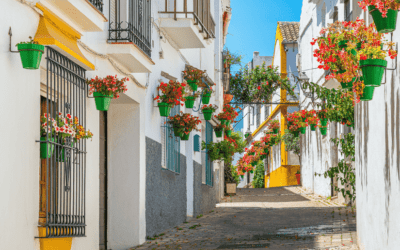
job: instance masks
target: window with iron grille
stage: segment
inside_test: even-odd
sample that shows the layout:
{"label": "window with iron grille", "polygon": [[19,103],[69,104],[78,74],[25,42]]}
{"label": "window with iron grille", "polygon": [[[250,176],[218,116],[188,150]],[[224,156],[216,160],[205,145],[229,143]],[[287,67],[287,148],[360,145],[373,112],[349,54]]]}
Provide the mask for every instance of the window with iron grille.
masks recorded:
{"label": "window with iron grille", "polygon": [[109,42],[131,42],[135,44],[147,55],[151,58],[151,0],[110,0],[109,17]]}
{"label": "window with iron grille", "polygon": [[[48,159],[41,159],[40,188],[40,198],[39,221],[40,225],[46,228],[46,237],[50,238],[59,237],[81,237],[85,236],[86,219],[85,214],[86,180],[86,140],[81,140],[75,141],[70,137],[63,138],[56,134],[47,134],[45,143],[51,148],[52,154]],[[79,124],[86,128],[86,106],[87,86],[85,80],[85,70],[52,48],[46,47],[46,65],[47,69],[46,80],[46,93],[41,100],[41,115],[47,114],[49,127],[53,130],[53,124],[50,119],[58,117],[61,113],[66,118],[68,113],[74,118],[78,118]]]}
{"label": "window with iron grille", "polygon": [[[206,150],[205,165],[206,183],[206,185],[213,186],[213,163],[210,158],[207,151]],[[213,129],[212,125],[208,122],[206,122],[206,144],[213,142]]]}
{"label": "window with iron grille", "polygon": [[261,116],[261,104],[257,104],[256,107],[256,127],[258,128],[260,126]]}
{"label": "window with iron grille", "polygon": [[[164,126],[163,124],[164,134],[164,160],[163,165],[169,170],[178,173],[180,173],[180,138],[175,136],[174,133],[172,126],[169,124],[165,124]],[[171,110],[170,116],[174,116],[178,114],[180,112],[179,108],[179,104],[173,108]]]}
{"label": "window with iron grille", "polygon": [[352,14],[350,10],[350,0],[345,0],[344,5],[344,11],[345,21],[351,21],[351,18]]}
{"label": "window with iron grille", "polygon": [[103,4],[104,6],[103,0],[89,0],[90,3],[94,6],[101,12],[103,12]]}
{"label": "window with iron grille", "polygon": [[264,107],[265,119],[267,119],[269,117],[270,113],[270,109],[268,105],[264,105]]}

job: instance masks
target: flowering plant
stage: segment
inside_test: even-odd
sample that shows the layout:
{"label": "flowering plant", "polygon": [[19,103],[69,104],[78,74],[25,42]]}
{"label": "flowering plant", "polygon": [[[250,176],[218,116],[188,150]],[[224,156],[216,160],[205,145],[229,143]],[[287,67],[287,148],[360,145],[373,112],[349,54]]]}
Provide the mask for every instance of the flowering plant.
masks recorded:
{"label": "flowering plant", "polygon": [[193,81],[200,80],[203,75],[206,72],[196,69],[191,69],[193,70],[183,71],[183,76],[186,81]]}
{"label": "flowering plant", "polygon": [[292,112],[294,113],[287,114],[286,119],[287,117],[288,122],[292,123],[293,124],[297,123],[297,122],[301,121],[301,117],[299,112]]}
{"label": "flowering plant", "polygon": [[278,129],[280,128],[280,124],[278,120],[273,120],[269,123],[268,128],[268,129],[272,130],[274,129]]}
{"label": "flowering plant", "polygon": [[225,117],[225,120],[232,121],[233,123],[234,119],[238,116],[238,114],[234,107],[233,107],[229,104],[224,104],[223,108],[222,112],[223,110],[222,116]]}
{"label": "flowering plant", "polygon": [[168,117],[168,119],[167,123],[171,124],[174,129],[181,133],[189,134],[192,130],[201,131],[201,130],[197,128],[197,125],[201,123],[201,121],[199,118],[187,113],[183,113],[182,110],[180,113],[172,117]]}
{"label": "flowering plant", "polygon": [[369,6],[373,6],[377,8],[382,14],[382,17],[387,17],[387,13],[389,9],[398,10],[400,10],[400,1],[398,0],[362,0],[358,2],[359,6],[365,11],[367,11],[367,7]]}
{"label": "flowering plant", "polygon": [[211,85],[209,88],[204,88],[203,91],[203,95],[210,95],[215,92],[212,87]]}
{"label": "flowering plant", "polygon": [[[358,55],[358,59],[360,60],[375,59],[379,59],[384,60],[386,57],[386,53],[382,48],[380,45],[366,44],[364,44],[363,48],[359,51]],[[393,59],[397,56],[397,52],[391,49],[389,49],[388,52],[388,56],[392,59]]]}
{"label": "flowering plant", "polygon": [[323,110],[319,110],[316,112],[318,117],[320,120],[325,119],[327,119],[327,109],[321,109]]}
{"label": "flowering plant", "polygon": [[222,124],[218,124],[218,125],[214,127],[214,130],[217,131],[221,131],[227,128],[227,126]]}
{"label": "flowering plant", "polygon": [[99,78],[97,75],[96,77],[89,80],[87,80],[87,83],[90,87],[89,93],[92,94],[95,92],[99,93],[106,96],[111,96],[115,99],[119,98],[119,94],[121,93],[125,93],[127,91],[127,87],[125,84],[126,81],[129,81],[129,78],[125,78],[119,79],[115,76],[116,77],[109,75],[104,78]]}
{"label": "flowering plant", "polygon": [[203,112],[204,111],[207,110],[212,110],[210,111],[215,112],[218,108],[218,106],[216,105],[208,104],[210,105],[205,105],[201,108]]}
{"label": "flowering plant", "polygon": [[317,116],[310,116],[312,117],[308,117],[306,121],[309,125],[314,125],[318,124],[319,119],[318,118]]}
{"label": "flowering plant", "polygon": [[35,40],[31,37],[33,36],[29,36],[29,38],[30,40],[26,42],[20,42],[15,45],[17,48],[19,44],[40,44],[36,41],[33,41]]}
{"label": "flowering plant", "polygon": [[185,100],[183,96],[183,94],[185,91],[186,84],[185,83],[181,83],[177,81],[172,81],[172,80],[167,83],[161,82],[159,87],[157,87],[158,91],[161,91],[162,95],[159,95],[154,98],[158,102],[166,103],[173,107],[180,104],[183,106],[180,102]]}

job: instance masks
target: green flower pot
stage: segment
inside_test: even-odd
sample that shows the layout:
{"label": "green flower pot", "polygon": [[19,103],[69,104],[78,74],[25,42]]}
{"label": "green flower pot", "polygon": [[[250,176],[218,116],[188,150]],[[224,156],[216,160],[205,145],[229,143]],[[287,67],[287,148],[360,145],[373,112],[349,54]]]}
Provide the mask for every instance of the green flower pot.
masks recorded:
{"label": "green flower pot", "polygon": [[230,127],[231,121],[227,120],[226,119],[225,124],[228,128],[229,125]]}
{"label": "green flower pot", "polygon": [[189,97],[184,98],[186,99],[185,103],[185,107],[190,109],[194,107],[195,98],[191,96]]}
{"label": "green flower pot", "polygon": [[346,82],[341,82],[341,85],[343,89],[352,89],[353,85],[354,81],[355,83],[356,78],[354,77],[350,82],[344,83]]}
{"label": "green flower pot", "polygon": [[362,71],[365,85],[376,86],[380,86],[381,84],[384,72],[387,65],[387,61],[386,60],[376,59],[369,59],[365,60],[361,60],[360,63],[360,67]]}
{"label": "green flower pot", "polygon": [[93,95],[95,99],[96,109],[100,111],[108,111],[111,101],[111,100],[113,97],[113,95],[104,95],[100,93],[96,92],[94,92]]}
{"label": "green flower pot", "polygon": [[305,134],[306,132],[306,127],[301,127],[300,130],[301,134]]}
{"label": "green flower pot", "polygon": [[305,122],[306,120],[306,118],[302,118],[302,121]]}
{"label": "green flower pot", "polygon": [[211,96],[211,94],[206,94],[202,96],[202,100],[203,104],[209,104]]}
{"label": "green flower pot", "polygon": [[211,120],[212,116],[212,112],[213,114],[212,110],[203,110],[204,121],[205,120]]}
{"label": "green flower pot", "polygon": [[215,134],[217,138],[221,138],[222,136],[223,130],[215,130]]}
{"label": "green flower pot", "polygon": [[273,133],[276,134],[279,132],[279,129],[273,129]]}
{"label": "green flower pot", "polygon": [[261,155],[260,158],[262,160],[263,160],[267,157],[265,155]]}
{"label": "green flower pot", "polygon": [[327,126],[328,119],[326,118],[321,120],[321,125],[323,126]]}
{"label": "green flower pot", "polygon": [[381,13],[376,7],[371,5],[372,6],[368,6],[369,11],[372,16],[378,32],[383,33],[388,33],[393,32],[396,28],[397,17],[398,11],[396,10],[389,9],[387,13],[387,17],[383,18]]}
{"label": "green flower pot", "polygon": [[[40,143],[40,157],[41,159],[45,159],[49,158],[53,155],[54,149],[54,144],[52,144],[47,142],[45,143]],[[47,137],[40,137],[40,141],[46,141],[47,139]],[[49,141],[53,142],[56,140],[53,138],[49,138]]]}
{"label": "green flower pot", "polygon": [[230,130],[226,130],[226,135],[229,137],[231,137],[232,131]]}
{"label": "green flower pot", "polygon": [[267,147],[265,150],[264,148],[264,153],[268,154],[269,153],[269,149]]}
{"label": "green flower pot", "polygon": [[179,128],[174,127],[173,129],[174,131],[174,135],[177,137],[182,137],[183,135],[183,133],[181,132],[179,132]]}
{"label": "green flower pot", "polygon": [[[256,166],[257,164],[257,162],[255,161],[253,162],[251,162],[252,167],[253,166]],[[254,171],[249,171],[252,173]]]}
{"label": "green flower pot", "polygon": [[162,103],[158,103],[159,111],[160,112],[160,116],[164,117],[168,117],[170,113],[171,109],[170,105],[167,103],[166,103],[160,102]]}
{"label": "green flower pot", "polygon": [[[66,157],[65,154],[65,148],[63,148],[60,150],[60,154],[57,160],[59,162],[64,162]],[[71,147],[73,147],[74,142],[71,142]],[[71,155],[72,157],[73,152],[72,148],[71,151]],[[65,144],[63,143],[62,143],[63,145]]]}
{"label": "green flower pot", "polygon": [[182,133],[181,137],[180,137],[182,141],[188,141],[190,137],[190,133],[187,134],[183,133]]}
{"label": "green flower pot", "polygon": [[197,80],[188,80],[187,82],[193,91],[197,91],[198,87],[197,82]]}
{"label": "green flower pot", "polygon": [[293,123],[294,122],[289,122],[288,120],[287,126],[290,127]]}
{"label": "green flower pot", "polygon": [[255,155],[255,152],[249,152],[248,155]]}
{"label": "green flower pot", "polygon": [[[252,175],[254,171],[252,170],[250,172]],[[254,166],[255,166],[255,165],[254,164]]]}
{"label": "green flower pot", "polygon": [[226,125],[226,122],[228,121],[221,119],[223,120],[220,120],[221,125]]}
{"label": "green flower pot", "polygon": [[310,124],[311,131],[316,131],[316,124]]}
{"label": "green flower pot", "polygon": [[293,131],[294,138],[295,137],[299,137],[299,131]]}
{"label": "green flower pot", "polygon": [[43,45],[35,44],[18,44],[18,50],[20,54],[22,65],[24,69],[37,69],[39,68],[42,56],[45,47]]}
{"label": "green flower pot", "polygon": [[361,101],[369,101],[373,99],[374,88],[376,87],[372,86],[368,86],[366,85],[363,92],[362,96],[360,98]]}
{"label": "green flower pot", "polygon": [[348,40],[343,40],[338,43],[339,48],[347,48],[348,47],[347,42],[348,44]]}
{"label": "green flower pot", "polygon": [[247,133],[245,134],[245,138],[249,137],[251,135]]}
{"label": "green flower pot", "polygon": [[320,128],[321,135],[326,135],[327,133],[327,128]]}

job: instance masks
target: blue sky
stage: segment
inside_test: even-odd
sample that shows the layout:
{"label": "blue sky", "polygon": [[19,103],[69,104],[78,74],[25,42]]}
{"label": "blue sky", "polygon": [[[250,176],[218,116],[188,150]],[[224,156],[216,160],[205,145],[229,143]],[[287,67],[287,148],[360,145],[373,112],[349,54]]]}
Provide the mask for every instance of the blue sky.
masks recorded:
{"label": "blue sky", "polygon": [[[254,51],[259,51],[261,56],[272,56],[274,49],[274,41],[278,21],[300,21],[300,17],[302,4],[303,0],[231,0],[232,18],[228,31],[226,46],[231,52],[238,53],[244,56],[243,63],[247,63],[251,60]],[[235,130],[239,129],[244,125],[238,124],[235,128]]]}

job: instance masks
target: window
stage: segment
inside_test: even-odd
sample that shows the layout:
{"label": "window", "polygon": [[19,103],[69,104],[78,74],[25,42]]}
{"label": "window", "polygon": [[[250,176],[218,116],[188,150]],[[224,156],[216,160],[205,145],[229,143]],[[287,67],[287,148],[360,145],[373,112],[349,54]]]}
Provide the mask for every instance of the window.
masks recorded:
{"label": "window", "polygon": [[90,3],[94,6],[101,12],[103,12],[103,7],[104,3],[103,5],[103,0],[89,0]]}
{"label": "window", "polygon": [[[164,118],[162,122],[162,135],[163,139],[162,143],[163,147],[163,155],[162,157],[163,161],[162,165],[167,169],[176,173],[180,173],[180,138],[175,136],[172,126],[168,124],[165,124],[167,118]],[[170,116],[176,116],[180,111],[178,105],[171,109]]]}
{"label": "window", "polygon": [[[212,161],[211,161],[207,151],[206,150],[205,159],[205,174],[206,180],[205,184],[211,186],[213,186],[213,165]],[[213,142],[213,128],[211,124],[207,121],[206,124],[206,144]]]}
{"label": "window", "polygon": [[351,18],[352,14],[350,10],[350,0],[345,0],[344,5],[344,11],[345,21],[351,21]]}
{"label": "window", "polygon": [[[86,215],[85,217],[86,175],[86,140],[73,141],[68,137],[64,139],[55,135],[52,139],[50,134],[47,134],[44,141],[50,148],[51,153],[46,155],[50,158],[41,159],[40,180],[40,197],[39,224],[46,228],[46,237],[50,238],[61,237],[81,237],[85,236]],[[60,111],[65,117],[68,114],[79,119],[79,124],[86,128],[86,108],[87,86],[85,79],[85,70],[52,48],[46,47],[47,70],[45,92],[41,99],[41,115],[47,114],[51,130],[53,125],[50,119],[58,117]]]}
{"label": "window", "polygon": [[268,105],[264,105],[265,119],[267,119],[269,117],[270,113],[270,109]]}
{"label": "window", "polygon": [[321,15],[322,27],[325,27],[326,25],[326,7],[324,2],[321,12]]}
{"label": "window", "polygon": [[257,104],[256,107],[256,127],[258,128],[260,126],[261,116],[261,104]]}
{"label": "window", "polygon": [[146,54],[150,57],[151,55],[151,0],[110,0],[109,25],[109,42],[133,42]]}

